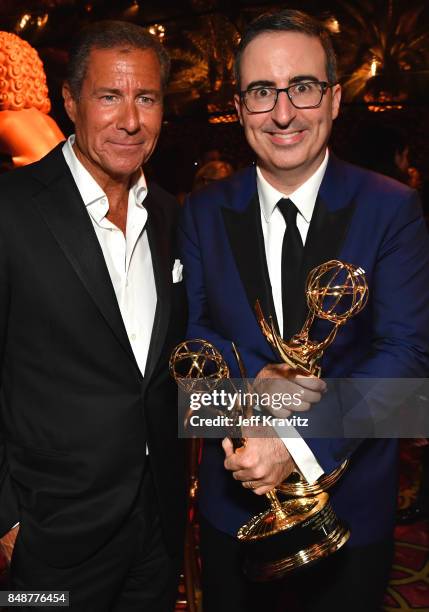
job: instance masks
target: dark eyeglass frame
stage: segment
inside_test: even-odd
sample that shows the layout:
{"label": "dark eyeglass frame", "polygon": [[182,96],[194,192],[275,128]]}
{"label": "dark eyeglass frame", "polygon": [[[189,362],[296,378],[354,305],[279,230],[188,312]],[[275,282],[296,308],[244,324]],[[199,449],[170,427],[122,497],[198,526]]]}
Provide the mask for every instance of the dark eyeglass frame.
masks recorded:
{"label": "dark eyeglass frame", "polygon": [[[295,83],[285,88],[278,88],[270,86],[262,87],[264,86],[256,87],[239,92],[240,98],[249,113],[254,114],[258,114],[270,112],[275,109],[278,99],[279,93],[283,92],[287,94],[288,98],[293,106],[299,110],[308,109],[312,109],[320,107],[324,96],[329,88],[331,88],[337,84],[324,81],[304,81],[301,83]],[[290,90],[300,85],[301,84],[311,84],[320,86],[320,100],[316,105],[302,106],[296,106],[293,100],[293,96],[290,94]],[[270,109],[259,111],[250,110],[247,105],[245,97],[251,91],[258,89],[268,89],[276,92],[276,94],[273,105]]]}

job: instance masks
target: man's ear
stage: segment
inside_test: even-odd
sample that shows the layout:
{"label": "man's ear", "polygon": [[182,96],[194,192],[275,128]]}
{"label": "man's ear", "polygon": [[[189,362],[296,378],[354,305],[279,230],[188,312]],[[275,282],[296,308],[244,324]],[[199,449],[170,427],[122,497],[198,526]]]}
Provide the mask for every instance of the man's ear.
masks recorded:
{"label": "man's ear", "polygon": [[242,115],[242,111],[240,95],[236,94],[234,96],[234,103],[239,120],[240,123],[243,127]]}
{"label": "man's ear", "polygon": [[75,123],[76,113],[77,111],[76,106],[76,102],[72,94],[69,84],[65,82],[62,88],[62,93],[64,101],[64,106],[68,116],[73,123]]}
{"label": "man's ear", "polygon": [[339,113],[341,98],[341,87],[338,83],[332,87],[332,119],[336,119]]}

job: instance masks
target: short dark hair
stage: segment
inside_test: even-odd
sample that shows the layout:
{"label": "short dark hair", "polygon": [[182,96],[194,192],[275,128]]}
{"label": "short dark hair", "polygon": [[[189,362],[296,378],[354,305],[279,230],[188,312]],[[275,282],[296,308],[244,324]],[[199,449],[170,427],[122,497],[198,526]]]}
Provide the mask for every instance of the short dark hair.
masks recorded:
{"label": "short dark hair", "polygon": [[79,97],[83,81],[86,75],[90,53],[94,49],[112,49],[121,47],[129,49],[153,50],[160,62],[162,88],[166,88],[170,69],[170,58],[163,46],[157,39],[141,26],[129,22],[110,20],[104,20],[92,24],[84,28],[75,41],[70,51],[67,74],[67,79],[72,95],[75,99]]}
{"label": "short dark hair", "polygon": [[336,58],[329,32],[321,22],[305,13],[294,9],[284,9],[280,11],[264,13],[252,22],[244,33],[237,50],[234,65],[234,74],[237,88],[240,92],[241,87],[240,82],[240,68],[242,56],[244,51],[251,41],[261,34],[268,32],[281,32],[285,31],[298,32],[314,37],[319,38],[326,55],[326,67],[327,77],[330,84],[335,84],[337,80],[337,65]]}

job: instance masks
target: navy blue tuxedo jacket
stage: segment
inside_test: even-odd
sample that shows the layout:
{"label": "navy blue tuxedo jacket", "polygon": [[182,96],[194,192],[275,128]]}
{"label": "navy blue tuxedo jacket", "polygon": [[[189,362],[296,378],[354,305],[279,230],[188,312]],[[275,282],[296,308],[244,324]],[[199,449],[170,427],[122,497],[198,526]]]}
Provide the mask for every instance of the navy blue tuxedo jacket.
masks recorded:
{"label": "navy blue tuxedo jacket", "polygon": [[[369,301],[365,309],[340,329],[334,344],[327,349],[322,361],[323,377],[398,378],[427,376],[429,363],[429,249],[427,234],[417,193],[393,180],[343,162],[331,155],[318,195],[306,242],[304,256],[304,276],[315,266],[334,258],[360,266],[365,270],[369,288]],[[276,358],[260,330],[254,311],[255,300],[259,298],[265,313],[275,313],[265,255],[257,193],[255,167],[251,167],[190,196],[184,211],[180,233],[180,249],[185,271],[190,311],[188,338],[206,338],[220,349],[227,361],[233,376],[240,377],[231,348],[231,340],[238,346],[249,376],[254,377],[264,365],[276,362]],[[350,467],[332,491],[332,503],[340,517],[350,525],[352,533],[350,544],[363,545],[385,537],[393,528],[397,486],[397,444],[395,440],[309,439],[307,441],[325,472],[330,472],[346,458],[350,458]],[[219,529],[232,534],[254,513],[266,508],[266,501],[244,490],[223,467],[224,456],[218,440],[206,440],[200,474],[200,507],[203,514]],[[329,324],[319,320],[312,328],[312,333],[326,338]],[[304,290],[297,298],[296,307],[305,312]]]}

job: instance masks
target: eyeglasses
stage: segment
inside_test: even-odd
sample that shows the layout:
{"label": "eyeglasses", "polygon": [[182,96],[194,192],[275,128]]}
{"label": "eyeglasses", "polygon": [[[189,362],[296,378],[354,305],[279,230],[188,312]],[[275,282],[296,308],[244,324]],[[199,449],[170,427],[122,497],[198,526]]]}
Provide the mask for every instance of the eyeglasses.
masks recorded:
{"label": "eyeglasses", "polygon": [[334,85],[323,81],[303,81],[285,88],[279,88],[263,86],[251,88],[240,92],[240,96],[247,110],[251,113],[263,113],[272,111],[276,105],[279,93],[285,92],[293,106],[298,109],[309,109],[319,107],[327,90]]}

